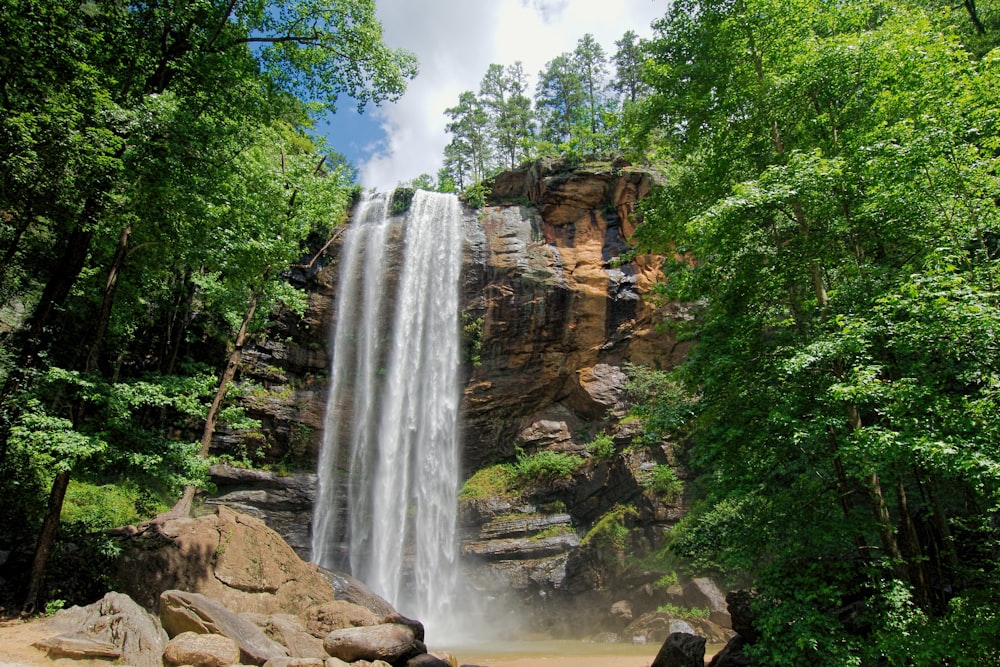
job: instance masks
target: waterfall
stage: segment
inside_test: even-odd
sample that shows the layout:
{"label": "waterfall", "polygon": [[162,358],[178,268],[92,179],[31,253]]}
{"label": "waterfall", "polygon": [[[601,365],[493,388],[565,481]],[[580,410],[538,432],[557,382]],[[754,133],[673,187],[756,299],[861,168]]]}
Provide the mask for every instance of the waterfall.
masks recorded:
{"label": "waterfall", "polygon": [[362,200],[345,234],[341,255],[338,300],[323,441],[318,464],[318,488],[312,524],[312,560],[325,567],[347,569],[406,614],[416,617],[431,628],[447,622],[456,587],[457,547],[455,534],[458,475],[459,339],[459,282],[464,234],[458,199],[450,195],[417,191],[405,220],[401,251],[392,236],[396,220],[388,216],[389,197],[383,194]]}

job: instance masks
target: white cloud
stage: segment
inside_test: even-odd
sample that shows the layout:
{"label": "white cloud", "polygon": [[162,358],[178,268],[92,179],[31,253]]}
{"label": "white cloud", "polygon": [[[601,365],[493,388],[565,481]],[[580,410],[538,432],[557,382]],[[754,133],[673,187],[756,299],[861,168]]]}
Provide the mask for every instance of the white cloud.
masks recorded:
{"label": "white cloud", "polygon": [[652,0],[619,0],[612,9],[606,0],[383,0],[378,0],[377,12],[384,26],[384,41],[393,48],[404,48],[416,54],[420,62],[420,73],[401,100],[371,111],[387,135],[384,150],[360,165],[360,181],[366,186],[385,190],[422,173],[437,174],[447,140],[445,109],[456,104],[461,91],[478,89],[479,82],[490,63],[511,64],[519,59],[532,77],[552,58],[575,47],[577,40],[589,31],[612,55],[615,41],[630,29],[646,36],[651,22],[666,12],[664,3]]}

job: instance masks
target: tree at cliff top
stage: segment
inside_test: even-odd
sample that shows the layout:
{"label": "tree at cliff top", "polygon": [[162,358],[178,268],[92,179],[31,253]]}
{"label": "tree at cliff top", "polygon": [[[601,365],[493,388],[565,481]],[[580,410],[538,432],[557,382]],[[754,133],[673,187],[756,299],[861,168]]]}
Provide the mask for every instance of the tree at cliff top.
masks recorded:
{"label": "tree at cliff top", "polygon": [[666,163],[667,184],[648,200],[637,236],[644,247],[674,254],[665,288],[674,297],[705,304],[692,333],[699,343],[679,374],[696,396],[693,459],[711,477],[710,493],[677,533],[674,548],[708,566],[751,574],[759,591],[758,621],[763,637],[751,650],[761,664],[897,665],[997,664],[1000,482],[1000,355],[995,344],[1000,321],[1000,184],[997,149],[1000,144],[1000,52],[974,60],[939,17],[897,3],[749,0],[702,2],[679,0],[655,27],[656,35],[647,45],[646,79],[654,92],[637,109],[630,126],[634,147]]}
{"label": "tree at cliff top", "polygon": [[[194,339],[225,342],[256,302],[262,313],[284,267],[301,250],[306,233],[334,223],[346,199],[343,171],[322,166],[318,150],[301,134],[309,112],[332,110],[339,94],[348,93],[362,104],[397,98],[416,69],[411,55],[385,48],[370,0],[261,0],[165,3],[13,1],[0,7],[0,29],[5,43],[0,80],[0,140],[5,166],[0,176],[0,234],[3,282],[4,352],[0,467],[10,492],[44,452],[40,442],[71,442],[74,455],[61,451],[54,480],[30,597],[39,592],[45,555],[58,525],[59,506],[71,476],[102,458],[104,399],[148,373],[187,376],[185,357]],[[173,426],[163,398],[129,402],[133,424],[154,445]],[[170,395],[197,398],[205,392],[171,383]],[[147,457],[143,465],[170,468],[172,456]],[[9,537],[20,531],[12,516],[0,532]],[[114,440],[127,450],[135,438]],[[312,204],[333,207],[321,216]]]}
{"label": "tree at cliff top", "polygon": [[608,82],[609,61],[601,45],[588,33],[579,40],[574,51],[561,54],[549,62],[539,74],[535,92],[535,105],[526,95],[527,78],[519,62],[506,66],[491,63],[480,83],[480,92],[466,91],[461,94],[457,105],[445,111],[451,121],[446,128],[452,137],[444,152],[443,166],[438,176],[438,190],[455,186],[462,189],[507,168],[512,169],[527,160],[554,154],[577,156],[619,151],[620,107],[633,103],[646,95],[646,87],[639,77],[642,61],[641,42],[633,31],[628,31],[616,44],[618,49],[611,59],[615,66],[615,77]]}

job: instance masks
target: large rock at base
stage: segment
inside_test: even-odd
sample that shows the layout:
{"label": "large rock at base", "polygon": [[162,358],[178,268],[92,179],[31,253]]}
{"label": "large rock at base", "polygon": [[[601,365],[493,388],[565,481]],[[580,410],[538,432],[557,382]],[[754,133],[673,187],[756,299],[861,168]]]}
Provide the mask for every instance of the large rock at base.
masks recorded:
{"label": "large rock at base", "polygon": [[121,659],[121,651],[112,643],[93,639],[81,634],[64,634],[48,638],[34,643],[33,646],[44,651],[50,659],[68,658],[76,660]]}
{"label": "large rock at base", "polygon": [[196,518],[171,519],[135,535],[125,543],[125,551],[119,560],[117,575],[125,592],[148,609],[155,609],[160,595],[164,590],[183,590],[203,594],[234,612],[283,613],[299,614],[316,605],[333,600],[335,596],[331,584],[315,565],[303,562],[280,536],[259,520],[220,506],[215,514]]}
{"label": "large rock at base", "polygon": [[349,662],[361,660],[383,660],[390,663],[396,663],[426,652],[426,650],[416,638],[411,628],[401,624],[382,624],[373,626],[348,628],[333,631],[324,640],[324,647],[330,656]]}
{"label": "large rock at base", "polygon": [[727,606],[726,597],[716,583],[710,578],[701,577],[692,579],[683,586],[683,604],[688,607],[709,609],[709,620],[723,627],[731,627],[732,621]]}
{"label": "large rock at base", "polygon": [[288,654],[285,648],[268,638],[263,631],[251,622],[233,613],[218,603],[200,594],[177,591],[165,591],[160,598],[160,621],[169,635],[174,636],[187,632],[222,635],[235,641],[239,648],[242,661],[249,664],[263,665],[270,658],[286,657]]}
{"label": "large rock at base", "polygon": [[268,616],[256,614],[241,614],[242,617],[252,622],[264,631],[267,637],[287,648],[290,657],[297,659],[316,659],[325,660],[328,656],[323,646],[321,637],[315,636],[308,629],[305,622],[299,617],[287,614],[277,614]]}
{"label": "large rock at base", "polygon": [[364,583],[350,575],[340,572],[322,569],[319,572],[327,579],[333,588],[337,600],[342,600],[356,604],[366,608],[381,619],[397,612],[395,608],[386,600],[369,589]]}
{"label": "large rock at base", "polygon": [[622,636],[628,638],[642,637],[650,643],[661,643],[671,634],[677,632],[696,634],[706,638],[713,643],[724,643],[734,636],[733,630],[722,627],[707,619],[699,618],[676,618],[667,612],[656,611],[645,614],[622,630]]}
{"label": "large rock at base", "polygon": [[744,654],[744,647],[747,643],[742,635],[737,635],[728,642],[724,648],[715,655],[709,664],[709,667],[748,667],[752,664],[749,657]]}
{"label": "large rock at base", "polygon": [[268,660],[263,667],[324,667],[326,663],[327,658],[312,658],[286,657],[284,658],[275,658]]}
{"label": "large rock at base", "polygon": [[185,632],[176,636],[168,642],[163,657],[164,662],[174,665],[190,665],[194,667],[228,667],[239,662],[240,656],[240,650],[235,641],[227,637],[215,634],[203,634],[192,632]]}
{"label": "large rock at base", "polygon": [[747,643],[753,643],[760,637],[755,625],[755,614],[752,607],[754,592],[746,589],[733,591],[726,596],[727,608],[731,618],[731,628],[745,639]]}
{"label": "large rock at base", "polygon": [[48,627],[62,634],[39,643],[39,647],[47,651],[50,657],[73,657],[80,658],[109,657],[114,650],[123,663],[137,667],[162,667],[162,654],[169,639],[157,619],[147,612],[128,596],[111,591],[99,601],[85,607],[76,606],[59,611],[49,620]]}
{"label": "large rock at base", "polygon": [[416,656],[410,659],[406,662],[405,667],[453,667],[446,659],[428,653]]}
{"label": "large rock at base", "polygon": [[704,667],[705,639],[689,633],[675,632],[668,636],[650,667]]}
{"label": "large rock at base", "polygon": [[313,607],[305,613],[306,625],[309,632],[315,637],[324,638],[332,631],[351,627],[377,625],[383,620],[369,609],[345,600],[336,600]]}

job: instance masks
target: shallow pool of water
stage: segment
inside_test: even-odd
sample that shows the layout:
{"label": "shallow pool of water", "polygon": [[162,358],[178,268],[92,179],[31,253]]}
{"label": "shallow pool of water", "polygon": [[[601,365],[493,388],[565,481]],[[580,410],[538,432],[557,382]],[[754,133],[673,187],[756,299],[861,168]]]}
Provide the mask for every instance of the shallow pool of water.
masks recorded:
{"label": "shallow pool of water", "polygon": [[[620,643],[598,643],[576,640],[558,640],[506,641],[498,640],[470,641],[444,646],[429,646],[430,651],[448,651],[456,656],[460,664],[517,667],[560,667],[572,665],[605,665],[609,667],[645,667],[650,665],[661,645],[657,643],[638,644]],[[706,658],[721,649],[722,645],[707,645]]]}

